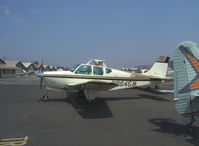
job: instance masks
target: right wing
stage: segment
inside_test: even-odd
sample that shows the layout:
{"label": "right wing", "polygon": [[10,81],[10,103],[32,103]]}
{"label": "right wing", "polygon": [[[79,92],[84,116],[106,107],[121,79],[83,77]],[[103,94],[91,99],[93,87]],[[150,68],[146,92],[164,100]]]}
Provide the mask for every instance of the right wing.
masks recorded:
{"label": "right wing", "polygon": [[89,86],[90,88],[88,89],[93,90],[110,90],[110,89],[115,87],[117,86],[119,86],[113,83],[109,83],[101,81],[94,81],[90,80],[92,81],[87,81],[76,83],[78,82],[72,82],[66,85],[68,86],[68,87],[76,89],[82,90],[86,87]]}
{"label": "right wing", "polygon": [[103,91],[107,91],[117,86],[119,86],[113,83],[109,83],[101,81],[84,81],[86,82],[77,83],[73,83],[67,84],[67,86],[73,89],[75,89],[79,90],[84,91],[85,96],[87,100],[93,100],[95,99],[99,92]]}

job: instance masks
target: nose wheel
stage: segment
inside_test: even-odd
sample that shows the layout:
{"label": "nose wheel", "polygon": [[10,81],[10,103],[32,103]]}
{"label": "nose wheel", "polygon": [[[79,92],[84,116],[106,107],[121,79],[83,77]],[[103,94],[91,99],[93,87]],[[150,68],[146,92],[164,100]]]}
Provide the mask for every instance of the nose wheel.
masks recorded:
{"label": "nose wheel", "polygon": [[49,98],[47,90],[45,90],[43,91],[43,95],[39,100],[39,102],[45,102],[49,101]]}
{"label": "nose wheel", "polygon": [[49,96],[48,95],[44,95],[44,97],[43,95],[41,99],[39,99],[39,102],[45,102],[49,101]]}

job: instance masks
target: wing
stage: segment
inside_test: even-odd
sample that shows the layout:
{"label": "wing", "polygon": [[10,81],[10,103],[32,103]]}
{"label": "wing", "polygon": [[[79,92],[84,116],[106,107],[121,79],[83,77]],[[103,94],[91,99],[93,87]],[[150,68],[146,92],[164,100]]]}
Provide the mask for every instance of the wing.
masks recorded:
{"label": "wing", "polygon": [[95,99],[99,93],[99,92],[103,91],[107,91],[117,86],[119,86],[113,83],[111,83],[100,81],[84,81],[86,82],[76,83],[71,83],[66,86],[71,87],[69,88],[74,89],[84,91],[84,96],[85,94],[86,99],[90,101]]}

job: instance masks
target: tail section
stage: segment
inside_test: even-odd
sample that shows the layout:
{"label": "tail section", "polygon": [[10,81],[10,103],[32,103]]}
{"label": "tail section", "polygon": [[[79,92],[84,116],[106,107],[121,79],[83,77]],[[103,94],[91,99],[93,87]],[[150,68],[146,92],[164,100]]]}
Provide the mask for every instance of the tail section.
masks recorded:
{"label": "tail section", "polygon": [[154,64],[150,70],[146,73],[144,74],[149,75],[150,75],[154,77],[165,79],[166,77],[167,69],[168,67],[169,57],[165,56],[160,56],[156,62]]}
{"label": "tail section", "polygon": [[184,41],[186,42],[181,43],[174,52],[174,89],[175,95],[174,99],[176,108],[178,113],[190,118],[199,119],[199,50],[196,46],[198,45],[193,42],[189,41]]}

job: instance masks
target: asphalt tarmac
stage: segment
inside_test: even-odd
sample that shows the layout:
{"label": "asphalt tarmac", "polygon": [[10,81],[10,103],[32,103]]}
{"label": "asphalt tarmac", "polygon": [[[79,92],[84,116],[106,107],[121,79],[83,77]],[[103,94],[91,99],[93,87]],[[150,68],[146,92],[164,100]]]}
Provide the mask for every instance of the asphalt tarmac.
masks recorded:
{"label": "asphalt tarmac", "polygon": [[41,146],[126,146],[165,146],[171,145],[174,146],[184,146],[199,145],[199,125],[196,121],[190,129],[186,129],[184,125],[186,119],[177,114],[173,102],[173,93],[164,93],[150,92],[146,90],[136,89],[132,89],[109,92],[102,93],[93,103],[89,104],[83,99],[78,97],[76,92],[69,93],[70,101],[66,97],[66,93],[59,93],[55,92],[49,93],[51,99],[47,102],[38,102],[42,95],[42,90],[39,89],[39,79],[32,77],[21,77],[16,78],[6,78],[0,79],[0,146],[11,144],[16,145]]}

